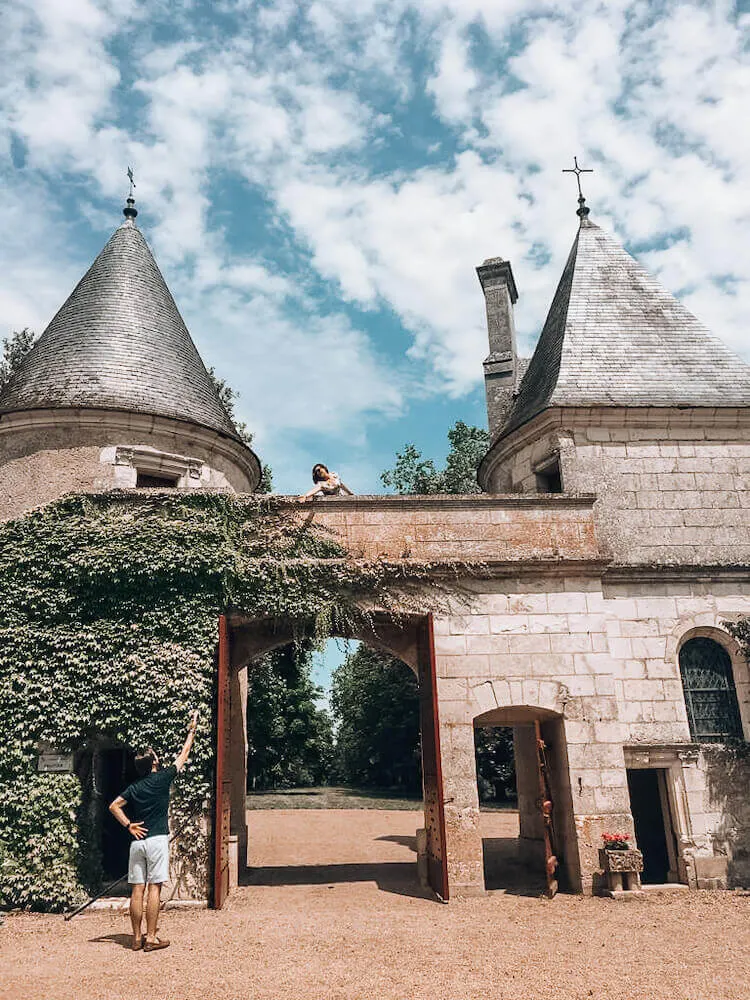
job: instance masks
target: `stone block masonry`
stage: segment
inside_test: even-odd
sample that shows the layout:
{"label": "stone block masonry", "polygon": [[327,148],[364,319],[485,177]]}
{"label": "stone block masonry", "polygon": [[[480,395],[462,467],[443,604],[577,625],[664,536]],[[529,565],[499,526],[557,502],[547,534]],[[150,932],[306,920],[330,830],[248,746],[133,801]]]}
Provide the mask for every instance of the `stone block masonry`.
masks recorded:
{"label": "stone block masonry", "polygon": [[[627,776],[630,749],[647,748],[654,767],[654,747],[692,747],[678,658],[679,645],[687,637],[701,633],[730,644],[723,620],[750,612],[750,581],[727,568],[697,579],[691,571],[609,567],[598,561],[582,516],[586,506],[566,507],[564,498],[528,497],[537,510],[512,506],[512,497],[378,499],[378,555],[395,557],[407,538],[415,559],[440,547],[445,558],[460,558],[467,548],[460,541],[462,527],[476,551],[496,554],[481,578],[462,578],[463,604],[435,621],[441,735],[446,792],[452,892],[479,892],[482,882],[473,728],[478,724],[528,725],[533,716],[562,722],[552,741],[565,763],[560,799],[569,801],[566,841],[568,884],[588,892],[596,888],[601,833],[613,829],[633,831]],[[727,819],[710,797],[705,769],[695,769],[694,759],[669,751],[663,768],[675,815],[671,818],[679,844],[673,876],[694,883],[695,859],[711,859]],[[317,504],[313,515],[341,535],[354,550],[367,551],[368,497]],[[750,679],[746,663],[736,658],[736,684],[746,730],[750,736]],[[528,544],[513,546],[494,533],[512,509]],[[551,559],[553,537],[578,538],[578,549],[566,548],[564,564]],[[565,533],[551,530],[553,521],[566,523]]]}
{"label": "stone block masonry", "polygon": [[587,496],[565,497],[555,496],[537,497],[481,495],[424,497],[364,496],[349,498],[332,498],[310,504],[304,509],[308,516],[332,530],[353,554],[366,558],[518,564],[523,562],[580,563],[597,562],[600,558],[592,511],[594,498]]}
{"label": "stone block masonry", "polygon": [[558,455],[565,492],[597,492],[596,521],[602,551],[619,562],[637,563],[726,564],[750,563],[750,412],[745,409],[693,409],[601,407],[584,410],[562,409],[546,412],[496,446],[486,461],[486,488],[533,493],[538,489],[535,469],[549,455]]}
{"label": "stone block masonry", "polygon": [[129,468],[130,477],[123,479],[118,473],[125,471],[118,463],[117,453],[129,453],[142,454],[163,455],[165,460],[186,456],[185,464],[200,468],[199,486],[241,492],[251,489],[258,478],[257,460],[249,450],[239,443],[214,431],[181,421],[141,414],[90,410],[38,410],[21,413],[0,415],[0,521],[14,518],[33,508],[53,501],[68,493],[86,493],[135,485],[136,467]]}

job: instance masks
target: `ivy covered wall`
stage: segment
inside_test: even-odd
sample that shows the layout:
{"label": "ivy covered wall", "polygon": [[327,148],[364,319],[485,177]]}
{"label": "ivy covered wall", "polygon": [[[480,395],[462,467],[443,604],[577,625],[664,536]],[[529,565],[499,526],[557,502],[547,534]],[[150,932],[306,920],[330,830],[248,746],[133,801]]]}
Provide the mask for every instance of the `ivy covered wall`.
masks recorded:
{"label": "ivy covered wall", "polygon": [[[101,861],[86,786],[76,774],[38,774],[39,745],[79,754],[99,739],[136,748],[151,744],[161,756],[175,755],[183,740],[190,709],[201,708],[201,720],[189,768],[174,786],[173,821],[179,826],[190,816],[201,813],[211,794],[214,736],[211,727],[218,614],[236,608],[248,615],[273,615],[296,623],[301,634],[343,632],[361,616],[360,605],[403,606],[405,592],[393,598],[397,568],[380,562],[366,564],[349,557],[323,529],[305,526],[293,505],[269,498],[238,498],[223,494],[109,494],[69,497],[0,527],[0,905],[61,911],[78,902],[101,884]],[[196,821],[179,841],[179,853],[206,882],[208,843]]]}

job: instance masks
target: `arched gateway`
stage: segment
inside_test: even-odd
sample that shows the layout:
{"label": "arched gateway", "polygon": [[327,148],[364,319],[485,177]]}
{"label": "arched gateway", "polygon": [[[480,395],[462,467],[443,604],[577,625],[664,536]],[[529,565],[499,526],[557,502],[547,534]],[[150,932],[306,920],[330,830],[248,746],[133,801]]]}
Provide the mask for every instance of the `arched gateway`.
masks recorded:
{"label": "arched gateway", "polygon": [[[237,871],[241,869],[247,856],[248,837],[246,820],[247,758],[247,669],[252,660],[270,650],[293,641],[293,630],[283,622],[271,620],[245,620],[240,614],[220,618],[217,697],[217,756],[214,822],[214,859],[212,893],[213,906],[220,908],[232,886],[234,866],[230,853],[234,842],[237,846]],[[361,628],[344,638],[359,639],[404,661],[417,674],[420,696],[420,723],[425,814],[426,865],[429,885],[440,898],[447,902],[449,895],[444,804],[433,617],[429,614],[395,621],[387,616],[374,616],[372,628]]]}
{"label": "arched gateway", "polygon": [[[588,815],[576,817],[568,756],[568,721],[602,717],[602,704],[592,683],[590,694],[579,693],[571,660],[567,685],[561,675],[561,658],[552,654],[548,633],[531,671],[528,654],[519,658],[511,650],[508,609],[511,601],[521,609],[532,606],[539,591],[587,590],[581,575],[601,569],[592,521],[592,497],[551,497],[539,498],[473,496],[457,497],[340,497],[314,507],[305,515],[341,541],[354,554],[391,561],[433,563],[435,578],[440,578],[447,606],[434,613],[396,617],[374,611],[371,627],[349,634],[398,658],[414,669],[419,678],[428,881],[439,898],[484,891],[484,870],[473,740],[475,725],[504,725],[514,727],[522,843],[529,861],[554,882],[578,892],[593,878],[592,864],[580,858],[575,822],[621,826],[628,821],[626,802],[617,803],[608,817]],[[246,858],[248,837],[245,811],[247,687],[246,668],[258,656],[293,639],[292,625],[284,620],[249,618],[236,612],[221,618],[217,715],[217,780],[214,817],[213,904],[221,906]],[[499,681],[492,666],[500,657],[505,666]],[[532,639],[526,615],[521,645]],[[545,744],[546,758],[539,759],[540,740]]]}

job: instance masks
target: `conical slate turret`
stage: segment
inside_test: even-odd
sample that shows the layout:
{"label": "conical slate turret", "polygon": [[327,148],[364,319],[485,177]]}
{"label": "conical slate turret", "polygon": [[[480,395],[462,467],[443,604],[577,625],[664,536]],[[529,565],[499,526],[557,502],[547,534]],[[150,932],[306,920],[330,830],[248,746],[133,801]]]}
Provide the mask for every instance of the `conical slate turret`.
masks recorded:
{"label": "conical slate turret", "polygon": [[191,422],[239,440],[238,435],[223,406],[141,231],[134,223],[136,212],[129,198],[125,221],[116,231],[32,349],[0,396],[0,414],[35,409],[83,408],[131,411]]}
{"label": "conical slate turret", "polygon": [[517,398],[502,431],[503,437],[551,406],[581,407],[604,406],[646,407],[655,406],[723,407],[750,406],[750,367],[715,336],[608,234],[584,215],[529,367],[519,387]]}

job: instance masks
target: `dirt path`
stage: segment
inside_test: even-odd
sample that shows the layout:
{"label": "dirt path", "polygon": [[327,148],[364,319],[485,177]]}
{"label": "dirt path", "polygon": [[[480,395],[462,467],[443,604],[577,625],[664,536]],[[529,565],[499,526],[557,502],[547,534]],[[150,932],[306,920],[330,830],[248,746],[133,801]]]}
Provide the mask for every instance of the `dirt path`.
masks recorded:
{"label": "dirt path", "polygon": [[272,1000],[468,1000],[494,998],[523,1000],[750,1000],[750,894],[677,892],[624,902],[559,895],[553,902],[505,892],[443,906],[421,896],[414,880],[412,840],[420,815],[403,812],[277,811],[251,813],[252,861],[266,875],[236,891],[225,911],[166,912],[162,931],[174,941],[168,951],[147,955],[129,952],[125,915],[99,911],[66,923],[58,916],[13,915],[0,930],[0,999],[27,1000]]}

